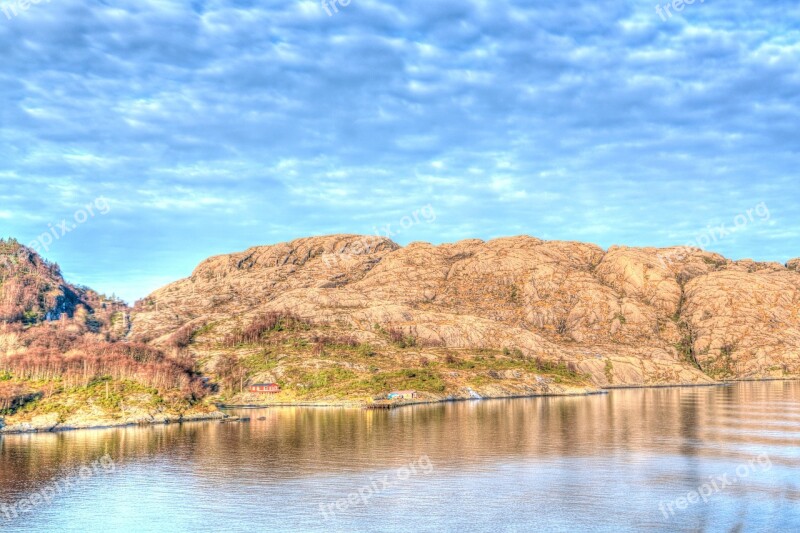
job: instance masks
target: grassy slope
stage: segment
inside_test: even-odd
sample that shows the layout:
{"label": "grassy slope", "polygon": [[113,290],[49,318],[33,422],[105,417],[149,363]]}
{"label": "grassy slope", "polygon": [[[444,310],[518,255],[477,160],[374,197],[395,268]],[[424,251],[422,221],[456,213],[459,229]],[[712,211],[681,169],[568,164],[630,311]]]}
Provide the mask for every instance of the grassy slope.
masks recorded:
{"label": "grassy slope", "polygon": [[[469,397],[469,389],[483,396],[507,396],[542,393],[578,393],[589,387],[587,376],[580,375],[561,365],[547,364],[522,358],[521,354],[502,349],[466,350],[417,346],[413,338],[397,338],[377,327],[370,342],[356,342],[346,326],[295,323],[276,327],[259,335],[256,340],[229,346],[225,345],[224,325],[211,324],[193,332],[186,347],[178,350],[196,357],[199,365],[219,387],[219,393],[200,402],[189,402],[182,394],[161,391],[134,381],[97,377],[85,386],[68,386],[60,379],[45,381],[24,380],[7,373],[0,375],[0,385],[19,385],[23,395],[34,394],[33,398],[11,412],[0,412],[6,426],[31,423],[41,429],[59,424],[68,428],[174,419],[187,415],[201,415],[214,411],[213,402],[258,404],[291,403],[351,404],[369,402],[393,390],[410,389],[420,392],[420,400],[438,400],[450,397]],[[282,392],[276,395],[257,395],[242,391],[248,383],[275,381],[281,385]],[[218,372],[220,361],[227,357],[235,362],[226,375]]]}
{"label": "grassy slope", "polygon": [[59,380],[43,381],[19,380],[7,374],[0,376],[3,385],[19,385],[29,399],[21,406],[12,410],[0,411],[0,416],[7,427],[19,424],[33,424],[40,428],[57,424],[67,427],[83,427],[138,422],[146,422],[150,420],[176,419],[188,415],[198,415],[215,410],[210,404],[189,402],[180,394],[163,393],[156,389],[131,380],[113,380],[107,377],[92,380],[87,386],[65,387]]}
{"label": "grassy slope", "polygon": [[[542,392],[559,393],[590,387],[588,377],[570,370],[565,365],[551,364],[524,359],[521,354],[501,349],[468,350],[417,346],[414,338],[397,338],[377,327],[369,341],[356,341],[345,325],[322,325],[294,324],[289,327],[279,326],[263,333],[256,342],[241,342],[229,347],[224,342],[226,325],[218,323],[205,326],[193,334],[189,349],[200,362],[202,368],[222,385],[220,400],[231,403],[318,402],[369,401],[393,390],[408,389],[418,391],[423,399],[434,400],[451,396],[468,398],[467,388],[472,389],[484,396],[504,396]],[[283,391],[276,395],[258,395],[245,392],[247,384],[264,381],[277,382]],[[214,371],[224,357],[236,357],[236,369],[230,376]]]}

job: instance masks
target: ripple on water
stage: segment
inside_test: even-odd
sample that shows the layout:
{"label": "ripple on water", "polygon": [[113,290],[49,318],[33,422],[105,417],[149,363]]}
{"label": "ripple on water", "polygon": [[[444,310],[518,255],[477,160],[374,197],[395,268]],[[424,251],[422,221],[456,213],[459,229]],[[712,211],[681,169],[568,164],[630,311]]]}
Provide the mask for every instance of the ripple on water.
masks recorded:
{"label": "ripple on water", "polygon": [[[0,502],[10,503],[61,480],[68,474],[108,452],[117,462],[116,472],[88,478],[69,492],[33,509],[19,521],[0,521],[3,531],[141,531],[178,532],[197,530],[251,531],[255,523],[279,531],[550,531],[733,530],[800,530],[798,471],[800,464],[800,383],[774,382],[696,389],[616,390],[605,396],[578,398],[546,398],[450,403],[383,412],[334,409],[282,408],[246,413],[253,421],[242,424],[207,423],[7,437],[0,439]],[[770,469],[754,470],[703,502],[665,516],[661,508],[719,476],[733,475],[760,457],[769,457]]]}

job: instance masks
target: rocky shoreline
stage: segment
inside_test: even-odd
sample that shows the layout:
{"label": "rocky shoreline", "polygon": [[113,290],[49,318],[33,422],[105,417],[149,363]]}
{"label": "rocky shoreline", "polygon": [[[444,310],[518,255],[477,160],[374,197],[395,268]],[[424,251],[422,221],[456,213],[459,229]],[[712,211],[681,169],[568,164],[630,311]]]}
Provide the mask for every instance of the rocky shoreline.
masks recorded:
{"label": "rocky shoreline", "polygon": [[[556,392],[544,392],[525,394],[488,395],[472,397],[445,396],[440,398],[425,397],[415,400],[398,401],[390,404],[395,407],[470,401],[551,397],[588,396],[607,394],[606,390],[585,388],[581,390],[576,390]],[[320,401],[252,403],[244,404],[216,404],[219,409],[261,409],[277,407],[331,407],[361,409],[371,406],[370,402],[363,401],[343,400],[339,401],[324,400]]]}
{"label": "rocky shoreline", "polygon": [[[496,400],[553,397],[575,397],[603,395],[615,390],[640,389],[695,388],[729,386],[740,383],[775,381],[800,381],[800,378],[750,378],[704,383],[670,383],[666,384],[605,386],[592,390],[560,392],[470,397],[456,397],[450,396],[439,399],[425,399],[405,401],[401,401],[391,404],[392,408],[466,401]],[[367,407],[371,404],[364,402],[344,401],[296,402],[276,402],[256,404],[216,404],[219,409],[263,409],[277,407],[323,407],[356,408],[362,409]]]}
{"label": "rocky shoreline", "polygon": [[[322,400],[318,401],[279,402],[236,404],[216,403],[217,411],[178,416],[158,415],[127,419],[123,421],[87,421],[77,424],[55,424],[39,416],[28,422],[23,422],[5,426],[4,421],[0,416],[0,435],[35,433],[48,433],[92,429],[105,429],[136,426],[149,426],[187,423],[191,422],[214,421],[226,422],[249,421],[249,418],[226,414],[221,410],[246,409],[263,409],[281,407],[293,407],[363,409],[368,408],[371,404],[365,401],[343,400]],[[771,381],[796,381],[800,378],[749,378],[705,383],[682,383],[666,384],[605,386],[594,389],[588,388],[556,392],[546,392],[526,394],[495,395],[475,397],[463,397],[449,396],[438,398],[422,398],[415,400],[400,401],[389,404],[391,409],[421,405],[429,405],[454,402],[513,399],[557,397],[584,397],[608,394],[612,390],[642,389],[687,388],[729,386],[740,383]]]}
{"label": "rocky shoreline", "polygon": [[88,420],[79,424],[53,423],[45,417],[37,417],[30,421],[8,425],[4,425],[4,419],[0,417],[0,435],[11,434],[42,433],[52,433],[68,431],[91,429],[104,429],[137,426],[178,424],[190,422],[209,421],[239,421],[239,417],[230,416],[218,411],[213,412],[174,416],[160,415],[128,419],[121,421],[98,420],[96,421]]}
{"label": "rocky shoreline", "polygon": [[[5,426],[2,418],[0,418],[0,436],[11,434],[51,433],[79,430],[118,428],[122,427],[163,425],[178,423],[209,421],[232,422],[249,420],[250,419],[226,414],[221,410],[242,409],[261,409],[277,407],[305,407],[314,408],[329,407],[356,409],[364,409],[370,404],[364,401],[344,400],[324,400],[320,401],[274,402],[263,404],[216,404],[218,411],[179,416],[160,415],[129,418],[123,421],[96,420],[88,419],[79,423],[59,423],[45,416],[39,416],[28,422],[21,422]],[[392,408],[431,404],[476,400],[516,399],[544,397],[589,396],[608,393],[599,389],[580,389],[556,392],[546,392],[527,394],[516,394],[474,397],[465,397],[447,396],[439,398],[422,398],[415,400],[397,402],[392,404]]]}

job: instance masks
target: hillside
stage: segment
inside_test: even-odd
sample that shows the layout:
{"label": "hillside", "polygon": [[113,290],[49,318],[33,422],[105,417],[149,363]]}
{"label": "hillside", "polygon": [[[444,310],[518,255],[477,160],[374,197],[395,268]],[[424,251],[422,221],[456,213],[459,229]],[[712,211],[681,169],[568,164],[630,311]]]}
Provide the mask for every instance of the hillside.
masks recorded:
{"label": "hillside", "polygon": [[[800,371],[800,276],[797,259],[787,265],[728,260],[719,255],[698,250],[613,247],[606,251],[594,245],[572,242],[549,242],[525,236],[484,241],[470,240],[436,246],[420,242],[401,247],[386,238],[342,235],[302,239],[207,259],[187,278],[168,285],[138,303],[131,314],[130,338],[187,354],[221,384],[226,399],[233,402],[362,400],[394,388],[415,388],[428,398],[517,395],[544,392],[572,392],[590,386],[709,383],[713,380],[796,376]],[[247,382],[277,381],[285,391],[269,399],[242,392]]]}
{"label": "hillside", "polygon": [[[201,263],[189,277],[164,287],[129,308],[120,301],[65,282],[58,268],[15,241],[0,241],[0,424],[12,429],[68,427],[213,416],[215,402],[234,404],[299,403],[360,405],[401,389],[416,390],[421,401],[463,398],[585,393],[601,387],[671,384],[710,384],[718,380],[796,377],[800,372],[800,259],[786,265],[728,260],[717,254],[679,249],[613,247],[606,251],[592,244],[544,241],[524,236],[487,241],[471,240],[437,246],[418,242],[402,247],[385,238],[351,235],[307,238],[210,258]],[[249,383],[277,382],[283,391],[272,396],[248,393]]]}
{"label": "hillside", "polygon": [[144,344],[125,341],[129,326],[129,308],[118,299],[105,297],[87,288],[72,285],[64,280],[58,266],[47,262],[31,250],[12,240],[0,240],[0,430],[20,430],[107,425],[178,418],[208,411],[207,407],[197,404],[206,392],[192,361],[180,360]]}

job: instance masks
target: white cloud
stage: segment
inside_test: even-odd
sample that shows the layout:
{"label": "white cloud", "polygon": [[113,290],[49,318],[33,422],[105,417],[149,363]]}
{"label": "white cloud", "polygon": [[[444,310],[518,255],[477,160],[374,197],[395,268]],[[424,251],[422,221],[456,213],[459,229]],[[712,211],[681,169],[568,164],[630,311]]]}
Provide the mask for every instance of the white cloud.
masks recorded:
{"label": "white cloud", "polygon": [[[695,5],[665,25],[649,4],[611,1],[579,4],[412,0],[398,4],[361,0],[330,18],[317,2],[197,3],[122,0],[113,4],[40,3],[24,17],[0,25],[0,46],[5,51],[0,79],[0,187],[2,229],[23,239],[41,233],[41,223],[58,219],[101,194],[119,201],[119,209],[63,243],[76,253],[102,243],[112,265],[129,263],[143,271],[152,268],[155,253],[169,274],[184,273],[199,256],[325,231],[357,231],[368,222],[431,203],[439,215],[436,228],[420,227],[414,238],[483,237],[523,232],[570,240],[586,238],[603,244],[668,244],[682,232],[663,228],[704,228],[709,219],[726,217],[735,198],[766,200],[780,222],[763,230],[786,237],[781,249],[763,244],[774,239],[740,240],[731,252],[774,259],[799,253],[796,181],[800,150],[800,78],[797,74],[800,37],[792,24],[800,12],[796,4],[743,2]],[[96,267],[86,261],[83,279]]]}

